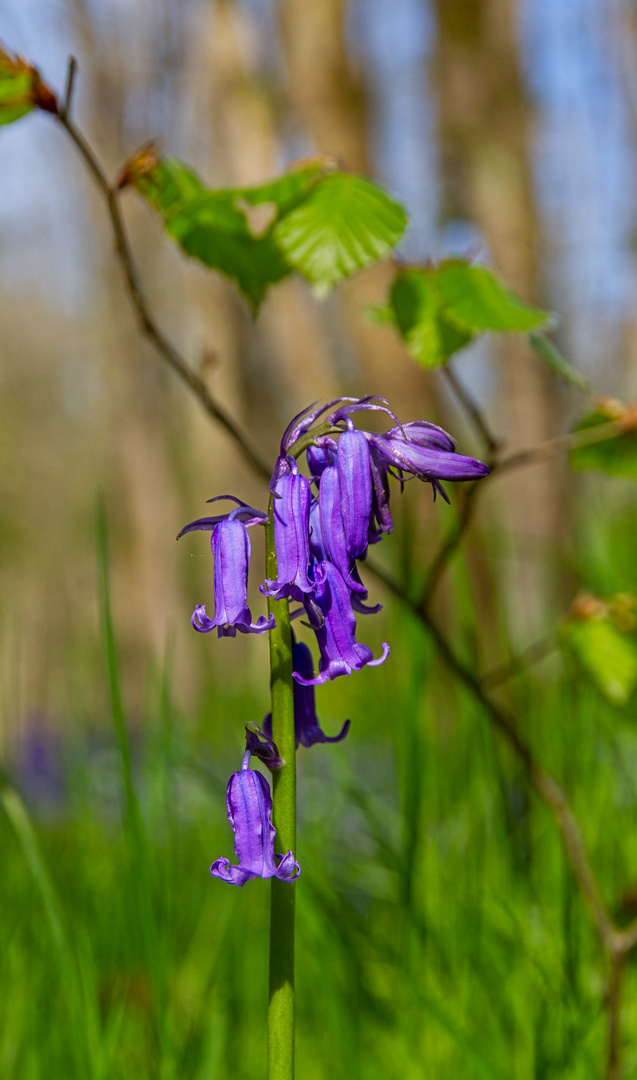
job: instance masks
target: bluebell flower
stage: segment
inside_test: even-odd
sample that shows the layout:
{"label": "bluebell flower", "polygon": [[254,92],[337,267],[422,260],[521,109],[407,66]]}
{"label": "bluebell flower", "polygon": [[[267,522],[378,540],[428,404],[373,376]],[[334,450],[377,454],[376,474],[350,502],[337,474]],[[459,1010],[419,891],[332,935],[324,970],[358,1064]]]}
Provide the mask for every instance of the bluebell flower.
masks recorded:
{"label": "bluebell flower", "polygon": [[275,545],[277,562],[277,581],[266,579],[262,592],[277,599],[291,596],[299,601],[305,593],[313,592],[314,585],[308,576],[310,555],[309,540],[309,515],[311,496],[309,481],[299,472],[295,460],[290,460],[290,473],[280,475],[274,487],[275,498],[273,504]]}
{"label": "bluebell flower", "polygon": [[281,881],[294,882],[300,874],[300,868],[291,850],[285,855],[275,855],[274,850],[275,829],[271,821],[272,801],[268,782],[261,773],[250,768],[251,750],[247,749],[243,758],[241,770],[231,776],[227,790],[227,816],[235,835],[235,852],[240,865],[230,865],[228,858],[218,858],[209,869],[212,875],[240,887],[255,877],[269,878],[276,877]]}
{"label": "bluebell flower", "polygon": [[476,479],[487,475],[490,470],[486,464],[476,459],[455,453],[455,442],[443,429],[425,422],[413,422],[391,430],[384,434],[367,433],[367,439],[384,465],[389,469],[427,481]]}
{"label": "bluebell flower", "polygon": [[[346,736],[350,727],[350,719],[346,720],[339,734],[331,737],[327,736],[321,727],[316,711],[314,686],[310,682],[303,685],[295,679],[294,688],[294,706],[295,744],[308,748],[318,743],[334,743],[342,741]],[[311,652],[306,643],[298,642],[293,636],[293,672],[307,680],[311,680],[313,676],[313,661]],[[272,739],[272,717],[270,712],[265,718],[263,724],[263,733],[267,738]]]}
{"label": "bluebell flower", "polygon": [[393,521],[389,502],[390,494],[388,470],[382,458],[374,446],[370,442],[370,470],[372,485],[372,519],[370,525],[369,543],[375,543],[381,540],[383,534],[393,531]]}
{"label": "bluebell flower", "polygon": [[199,632],[206,633],[216,628],[218,637],[235,636],[238,629],[241,633],[263,633],[273,628],[275,624],[273,615],[266,619],[263,615],[254,624],[247,602],[247,583],[251,546],[246,524],[263,523],[267,516],[242,504],[227,515],[200,519],[184,527],[177,538],[191,531],[212,529],[211,544],[213,556],[213,582],[215,606],[214,619],[206,614],[206,605],[197,605],[191,618],[192,625]]}
{"label": "bluebell flower", "polygon": [[351,558],[359,558],[366,553],[369,537],[372,508],[372,482],[369,445],[364,433],[355,429],[352,421],[348,418],[347,422],[348,428],[340,437],[338,442],[337,463],[338,477],[341,495],[340,509],[344,530],[346,551]]}
{"label": "bluebell flower", "polygon": [[348,550],[348,542],[342,510],[343,502],[340,474],[338,466],[329,466],[323,472],[319,486],[318,517],[315,510],[311,516],[313,532],[310,542],[318,559],[321,547],[325,554],[324,558],[336,567],[349,588],[355,592],[367,593],[365,588],[355,574],[355,563]]}
{"label": "bluebell flower", "polygon": [[[295,672],[293,678],[302,685],[320,685],[341,675],[348,675],[367,666],[379,666],[389,655],[389,644],[383,643],[381,656],[375,660],[369,647],[356,641],[356,620],[353,609],[350,590],[336,567],[327,560],[320,565],[322,579],[316,586],[312,607],[306,606],[309,620],[315,632],[320,652],[319,673],[312,679]],[[314,606],[319,610],[321,618],[320,624],[316,626]]]}

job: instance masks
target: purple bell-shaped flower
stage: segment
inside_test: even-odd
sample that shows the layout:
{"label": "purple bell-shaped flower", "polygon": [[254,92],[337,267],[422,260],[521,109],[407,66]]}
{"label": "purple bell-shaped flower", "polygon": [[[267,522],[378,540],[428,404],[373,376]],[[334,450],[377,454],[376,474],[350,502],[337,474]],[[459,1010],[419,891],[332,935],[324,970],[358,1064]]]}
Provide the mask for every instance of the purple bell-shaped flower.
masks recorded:
{"label": "purple bell-shaped flower", "polygon": [[369,445],[364,433],[355,429],[352,421],[348,418],[347,422],[348,428],[341,436],[338,443],[337,468],[341,496],[340,505],[340,512],[342,516],[347,554],[353,558],[359,558],[365,555],[368,545],[372,507],[372,482]]}
{"label": "purple bell-shaped flower", "polygon": [[261,773],[250,768],[250,748],[244,754],[241,771],[232,775],[227,788],[227,815],[235,835],[235,852],[240,865],[230,865],[228,858],[218,858],[211,866],[210,873],[222,880],[242,887],[248,881],[256,877],[268,878],[275,877],[282,881],[294,882],[300,874],[300,868],[291,850],[285,855],[275,855],[274,850],[275,829],[271,821],[272,801],[268,782]]}
{"label": "purple bell-shaped flower", "polygon": [[279,477],[274,487],[274,531],[277,562],[277,581],[265,579],[264,594],[279,599],[290,596],[297,600],[302,600],[303,595],[313,591],[315,585],[308,576],[310,555],[309,546],[309,513],[311,497],[309,481],[299,472],[296,462],[292,460],[290,464],[291,471]]}
{"label": "purple bell-shaped flower", "polygon": [[[320,563],[321,579],[316,587],[312,606],[307,606],[308,617],[314,628],[320,651],[319,674],[312,678],[294,672],[294,680],[305,686],[320,685],[341,675],[348,675],[367,666],[377,666],[383,663],[389,653],[389,646],[384,642],[381,656],[375,660],[369,647],[355,640],[356,623],[350,591],[338,570],[331,562]],[[315,624],[316,614],[315,608],[319,611],[322,621],[320,625]]]}
{"label": "purple bell-shaped flower", "polygon": [[199,632],[206,633],[216,628],[218,637],[228,636],[235,637],[238,629],[241,633],[263,633],[273,628],[275,624],[273,615],[266,619],[263,615],[254,624],[247,602],[247,581],[251,547],[247,527],[237,515],[241,513],[240,507],[214,525],[211,540],[213,559],[215,613],[212,620],[206,613],[206,605],[197,605],[191,619],[192,625]]}

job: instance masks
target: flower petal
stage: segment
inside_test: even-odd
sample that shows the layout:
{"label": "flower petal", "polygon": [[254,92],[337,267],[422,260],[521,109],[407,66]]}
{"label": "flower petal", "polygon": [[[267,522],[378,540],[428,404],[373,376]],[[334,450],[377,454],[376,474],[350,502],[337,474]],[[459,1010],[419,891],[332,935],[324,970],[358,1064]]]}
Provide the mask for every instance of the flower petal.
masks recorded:
{"label": "flower petal", "polygon": [[364,433],[355,429],[349,420],[348,430],[342,434],[338,442],[337,469],[341,495],[340,508],[344,529],[347,554],[353,558],[359,558],[364,555],[367,549],[372,509],[372,481],[369,445]]}

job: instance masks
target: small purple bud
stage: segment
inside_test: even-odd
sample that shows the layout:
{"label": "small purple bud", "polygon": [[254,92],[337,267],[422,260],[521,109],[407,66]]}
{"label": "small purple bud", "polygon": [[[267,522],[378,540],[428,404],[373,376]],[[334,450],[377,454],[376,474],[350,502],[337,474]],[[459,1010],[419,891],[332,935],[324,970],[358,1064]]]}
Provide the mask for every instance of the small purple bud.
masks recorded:
{"label": "small purple bud", "polygon": [[325,468],[335,464],[337,453],[337,444],[331,437],[322,437],[317,440],[316,445],[309,446],[306,452],[306,456],[311,478],[317,485]]}
{"label": "small purple bud", "polygon": [[272,741],[271,732],[262,731],[255,722],[245,723],[246,739],[246,751],[260,760],[272,772],[284,766],[285,762],[280,756],[277,745]]}
{"label": "small purple bud", "polygon": [[211,865],[210,872],[225,881],[241,887],[253,877],[271,878],[276,876],[280,881],[294,882],[300,874],[300,868],[291,851],[284,856],[274,854],[274,841],[275,829],[271,821],[272,801],[268,782],[262,774],[249,768],[250,752],[248,749],[244,756],[241,771],[232,775],[227,788],[227,807],[228,819],[235,834],[235,852],[240,865],[230,865],[228,858],[219,858]]}
{"label": "small purple bud", "polygon": [[441,427],[428,421],[412,421],[398,427],[393,428],[385,433],[385,438],[396,439],[403,441],[407,440],[425,449],[444,450],[455,453],[456,442],[451,435]]}

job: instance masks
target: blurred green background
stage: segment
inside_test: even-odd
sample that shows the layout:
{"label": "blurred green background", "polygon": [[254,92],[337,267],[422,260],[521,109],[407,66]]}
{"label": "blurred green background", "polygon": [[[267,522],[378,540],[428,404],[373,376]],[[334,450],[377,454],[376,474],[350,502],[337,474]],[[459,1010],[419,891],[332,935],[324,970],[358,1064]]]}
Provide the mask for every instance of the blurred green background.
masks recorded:
{"label": "blurred green background", "polygon": [[[209,878],[209,864],[233,851],[224,788],[242,753],[243,724],[267,713],[267,649],[261,639],[212,640],[191,631],[193,605],[212,601],[212,566],[206,537],[173,538],[213,495],[230,491],[257,506],[268,493],[138,338],[114,259],[104,213],[74,152],[46,117],[30,117],[0,133],[0,727],[4,812],[0,814],[0,1076],[18,1080],[244,1080],[265,1075],[268,888],[261,880],[238,891]],[[293,160],[322,151],[385,183],[409,208],[413,224],[399,255],[408,262],[455,253],[489,262],[522,297],[559,312],[555,340],[604,394],[630,399],[637,383],[635,300],[637,21],[630,0],[278,0],[189,0],[179,3],[7,0],[0,12],[0,39],[34,60],[50,83],[61,88],[69,51],[80,60],[75,110],[112,174],[143,141],[155,136],[217,186],[262,182]],[[363,569],[372,601],[383,600],[384,612],[360,626],[361,641],[393,647],[387,663],[319,690],[317,711],[328,734],[353,719],[346,742],[299,752],[298,1069],[299,1080],[476,1077],[513,1080],[603,1077],[606,1037],[606,965],[549,814],[528,791],[525,775],[472,697],[457,685],[420,623]],[[542,659],[492,691],[520,717],[525,737],[572,798],[606,901],[620,924],[637,915],[637,739],[633,673],[620,663],[620,694],[603,680],[618,658],[560,646],[560,627],[579,590],[604,598],[637,592],[635,480],[577,472],[559,458],[488,482],[476,521],[435,596],[434,613],[475,673],[490,672],[539,641]],[[403,421],[427,416],[450,428],[465,454],[485,451],[437,372],[420,371],[391,328],[370,325],[364,308],[383,299],[393,271],[387,263],[366,271],[319,303],[297,278],[272,290],[256,322],[231,283],[182,258],[142,202],[127,194],[124,206],[149,300],[161,323],[272,461],[287,420],[310,401],[343,393],[385,395]],[[546,373],[523,339],[479,342],[461,354],[456,368],[511,451],[567,430],[587,400]],[[415,483],[395,502],[397,530],[374,555],[397,579],[415,586],[456,518],[459,491],[448,508]],[[632,960],[625,974],[621,1032],[623,1077],[637,1076],[636,986]],[[263,566],[255,535],[251,601],[257,609]],[[621,640],[635,654],[637,639],[629,616]]]}

